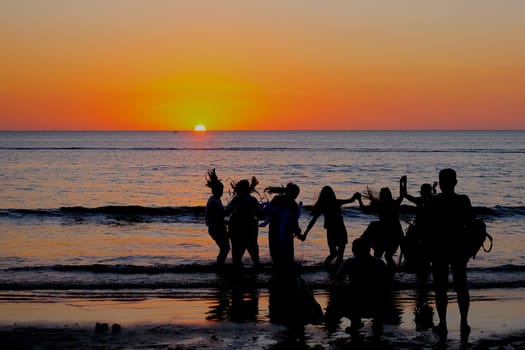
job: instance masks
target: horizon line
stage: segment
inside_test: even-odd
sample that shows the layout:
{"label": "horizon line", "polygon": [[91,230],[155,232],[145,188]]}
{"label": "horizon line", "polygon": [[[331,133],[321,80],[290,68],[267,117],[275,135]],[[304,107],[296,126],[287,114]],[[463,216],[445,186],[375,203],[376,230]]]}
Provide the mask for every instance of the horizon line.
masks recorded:
{"label": "horizon line", "polygon": [[471,131],[485,131],[489,132],[494,131],[525,131],[525,129],[208,129],[204,131],[196,131],[192,129],[0,129],[0,132],[194,132],[198,133],[215,132],[347,132],[351,131],[356,132],[386,132],[390,131],[409,132],[452,132],[456,131],[460,132]]}

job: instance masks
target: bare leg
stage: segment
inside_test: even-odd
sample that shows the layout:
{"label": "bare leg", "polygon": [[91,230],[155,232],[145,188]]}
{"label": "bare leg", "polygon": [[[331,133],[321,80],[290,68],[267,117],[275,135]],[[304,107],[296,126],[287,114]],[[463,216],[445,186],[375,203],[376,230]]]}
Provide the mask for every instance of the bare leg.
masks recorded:
{"label": "bare leg", "polygon": [[338,246],[337,255],[336,264],[340,265],[343,261],[344,257],[345,247],[346,245],[344,244],[342,244]]}
{"label": "bare leg", "polygon": [[232,257],[233,265],[236,267],[241,267],[242,265],[242,258],[244,254],[245,250],[245,247],[243,243],[237,238],[231,240],[232,248]]}
{"label": "bare leg", "polygon": [[447,327],[447,321],[446,321],[448,301],[447,295],[448,287],[448,262],[439,260],[440,261],[433,261],[433,276],[435,292],[435,299],[436,307],[439,319],[439,324],[434,330],[438,335],[445,338],[448,332]]}
{"label": "bare leg", "polygon": [[454,283],[454,287],[456,291],[458,304],[460,315],[460,325],[461,335],[462,339],[466,340],[467,339],[471,329],[468,323],[468,315],[470,303],[470,298],[469,291],[467,285],[466,265],[466,261],[455,261],[451,267],[453,278]]}
{"label": "bare leg", "polygon": [[220,265],[224,265],[225,261],[230,250],[230,245],[229,241],[226,237],[225,239],[219,240],[216,241],[218,246],[220,250],[218,255],[217,258],[217,264]]}
{"label": "bare leg", "polygon": [[260,263],[259,254],[259,247],[256,241],[255,242],[251,242],[249,246],[247,248],[249,254],[254,265],[254,267],[259,267]]}
{"label": "bare leg", "polygon": [[395,261],[393,257],[393,253],[388,252],[386,253],[385,254],[385,259],[389,268],[393,271],[396,269],[396,265]]}
{"label": "bare leg", "polygon": [[338,254],[337,247],[336,245],[328,243],[329,249],[329,254],[325,260],[324,263],[325,265],[329,265],[332,261],[333,259],[337,257]]}

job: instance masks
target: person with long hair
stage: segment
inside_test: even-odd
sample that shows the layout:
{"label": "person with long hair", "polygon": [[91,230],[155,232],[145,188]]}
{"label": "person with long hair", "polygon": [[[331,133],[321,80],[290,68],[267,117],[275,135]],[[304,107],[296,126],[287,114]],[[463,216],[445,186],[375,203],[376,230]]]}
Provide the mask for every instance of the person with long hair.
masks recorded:
{"label": "person with long hair", "polygon": [[303,242],[306,239],[307,235],[315,224],[318,218],[322,215],[324,216],[324,227],[326,230],[327,241],[329,250],[329,254],[324,261],[325,266],[329,266],[335,258],[338,265],[343,262],[345,248],[348,241],[347,233],[342,214],[342,206],[353,202],[359,197],[355,195],[348,199],[338,199],[332,187],[330,186],[324,186],[321,191],[317,200],[312,209],[312,217],[304,233],[300,238]]}
{"label": "person with long hair", "polygon": [[374,256],[380,258],[384,255],[387,265],[393,270],[397,267],[393,257],[399,247],[404,235],[399,218],[400,205],[404,197],[403,194],[406,193],[406,177],[400,178],[400,194],[398,198],[394,200],[391,190],[387,187],[381,188],[378,198],[368,191],[369,205],[364,205],[362,201],[360,193],[356,193],[357,199],[361,208],[364,213],[372,214],[376,214],[379,220],[371,223],[363,235],[369,242],[374,252]]}
{"label": "person with long hair", "polygon": [[208,232],[219,248],[219,253],[216,259],[217,265],[220,266],[224,265],[225,261],[230,250],[230,243],[225,222],[225,209],[222,203],[221,199],[224,190],[224,186],[216,173],[215,169],[207,170],[206,182],[206,186],[210,188],[212,193],[207,202],[205,209],[206,226],[208,227]]}

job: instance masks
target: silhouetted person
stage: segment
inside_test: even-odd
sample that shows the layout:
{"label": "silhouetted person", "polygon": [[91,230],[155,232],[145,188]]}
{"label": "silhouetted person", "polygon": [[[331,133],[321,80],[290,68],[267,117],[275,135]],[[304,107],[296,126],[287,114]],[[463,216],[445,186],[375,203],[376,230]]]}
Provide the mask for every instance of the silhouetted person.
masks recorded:
{"label": "silhouetted person", "polygon": [[324,228],[326,229],[327,241],[329,249],[329,254],[323,263],[327,266],[336,258],[336,264],[339,264],[343,261],[345,248],[348,241],[347,233],[342,214],[342,205],[354,202],[358,197],[356,194],[349,199],[338,199],[332,187],[328,186],[324,186],[321,191],[317,200],[312,209],[312,217],[304,233],[300,238],[303,242],[306,239],[307,235],[316,222],[320,215],[324,215]]}
{"label": "silhouetted person", "polygon": [[323,312],[312,291],[301,277],[295,266],[293,240],[295,235],[300,235],[300,229],[298,223],[301,207],[295,201],[300,191],[299,186],[289,182],[286,187],[271,187],[266,190],[270,193],[279,193],[279,195],[273,198],[268,208],[269,236],[270,252],[274,266],[272,279],[270,283],[270,294],[269,303],[270,319],[272,323],[282,324],[288,327],[290,334],[287,342],[281,345],[288,347],[294,347],[298,345],[297,341],[304,342],[304,326],[309,323],[318,324],[322,322]]}
{"label": "silhouetted person", "polygon": [[226,211],[231,214],[229,225],[229,229],[232,248],[232,258],[234,266],[241,267],[244,253],[247,249],[252,260],[254,267],[258,268],[260,265],[258,239],[258,220],[261,215],[261,206],[256,198],[251,195],[258,183],[256,178],[252,176],[252,181],[242,180],[235,184],[233,184],[234,196],[228,205]]}
{"label": "silhouetted person", "polygon": [[345,316],[349,317],[351,321],[351,326],[346,330],[352,334],[356,334],[364,325],[362,321],[363,317],[373,317],[373,330],[376,335],[382,333],[383,323],[392,305],[391,290],[391,272],[385,263],[381,259],[371,256],[370,251],[370,246],[367,240],[363,238],[357,238],[352,243],[352,251],[354,256],[346,260],[340,267],[336,275],[337,280],[342,280],[347,276],[350,283],[338,291],[337,300],[332,306],[329,314],[329,310],[327,310],[327,316],[334,318],[331,322],[338,322],[341,316]]}
{"label": "silhouetted person", "polygon": [[285,187],[270,187],[264,190],[271,194],[275,193],[279,194],[273,198],[267,208],[267,217],[266,222],[270,223],[268,233],[270,253],[274,267],[279,268],[293,268],[294,262],[294,237],[301,233],[298,221],[301,209],[296,200],[300,191],[299,186],[289,182]]}
{"label": "silhouetted person", "polygon": [[400,205],[403,199],[402,194],[406,185],[404,178],[400,178],[400,195],[397,199],[393,199],[392,193],[388,187],[381,188],[378,199],[369,192],[370,205],[366,206],[363,203],[359,192],[355,195],[363,212],[377,214],[379,221],[371,223],[363,235],[368,240],[374,252],[374,256],[380,258],[384,255],[388,266],[393,270],[397,267],[393,257],[399,246],[404,235],[399,219],[399,213]]}
{"label": "silhouetted person", "polygon": [[434,195],[436,195],[436,188],[439,182],[434,182],[433,185],[425,183],[420,186],[419,196],[413,196],[407,193],[405,186],[403,197],[416,205],[415,222],[409,226],[402,244],[402,252],[405,258],[407,270],[417,272],[416,287],[416,295],[414,315],[414,319],[416,326],[416,330],[421,331],[432,328],[434,311],[428,302],[428,286],[426,281],[431,269],[429,251],[430,253],[429,241],[429,237],[432,226],[430,207]]}
{"label": "silhouetted person", "polygon": [[[404,192],[402,196],[411,202],[416,205],[416,216],[415,223],[416,227],[421,225],[421,229],[428,230],[429,223],[427,206],[432,199],[432,195],[436,195],[436,186],[439,184],[435,181],[433,186],[428,183],[422,184],[420,188],[420,196],[416,197],[411,195],[406,191],[406,186]],[[402,177],[406,184],[407,179],[406,176]]]}
{"label": "silhouetted person", "polygon": [[468,315],[470,299],[467,283],[467,276],[466,271],[469,254],[465,250],[465,225],[472,217],[472,209],[470,200],[468,196],[454,193],[457,182],[456,173],[453,169],[442,169],[439,174],[439,186],[442,193],[435,196],[430,204],[432,229],[430,233],[429,242],[435,293],[436,308],[439,318],[439,324],[433,329],[443,338],[448,334],[446,317],[448,300],[447,298],[449,267],[452,272],[454,287],[456,292],[460,315],[460,321],[461,339],[466,340],[470,332],[470,327],[468,323]]}
{"label": "silhouetted person", "polygon": [[[410,225],[402,244],[402,252],[405,258],[406,264],[410,270],[414,270],[421,276],[426,275],[430,268],[430,262],[428,256],[428,242],[429,231],[431,227],[429,208],[432,196],[436,194],[436,187],[438,183],[435,181],[433,186],[427,183],[422,184],[420,188],[420,196],[416,197],[411,195],[406,191],[406,186],[402,196],[416,205],[416,212],[414,224]],[[404,176],[404,181],[406,181],[406,176]]]}
{"label": "silhouetted person", "polygon": [[205,210],[206,224],[208,228],[208,232],[219,248],[219,253],[216,260],[218,266],[224,265],[224,263],[230,250],[230,243],[225,222],[225,210],[221,201],[224,187],[222,183],[219,179],[214,169],[212,169],[207,171],[206,184],[212,191],[212,196],[209,197]]}

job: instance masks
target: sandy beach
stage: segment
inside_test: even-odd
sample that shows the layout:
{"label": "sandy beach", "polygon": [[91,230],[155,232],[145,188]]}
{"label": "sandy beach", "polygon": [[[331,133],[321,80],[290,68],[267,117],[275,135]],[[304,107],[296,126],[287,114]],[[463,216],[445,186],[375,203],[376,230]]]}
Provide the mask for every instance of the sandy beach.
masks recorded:
{"label": "sandy beach", "polygon": [[[18,301],[0,304],[2,312],[0,319],[0,348],[5,349],[259,349],[344,349],[359,348],[382,349],[433,349],[437,348],[508,349],[522,349],[525,345],[525,328],[522,323],[525,306],[525,294],[523,289],[473,290],[470,317],[472,329],[468,344],[460,343],[457,305],[453,298],[449,305],[449,333],[447,341],[443,343],[429,330],[417,330],[414,320],[415,300],[416,296],[410,291],[395,292],[396,304],[399,310],[400,323],[396,325],[385,325],[384,334],[379,338],[373,336],[371,322],[365,319],[365,326],[360,333],[360,337],[352,337],[343,330],[349,325],[349,320],[343,317],[338,329],[329,332],[324,325],[306,325],[303,338],[292,335],[287,327],[271,323],[268,314],[268,290],[259,290],[255,301],[245,296],[245,311],[254,302],[257,307],[254,315],[249,315],[244,319],[232,320],[228,313],[220,314],[217,300],[201,297],[188,291],[184,298],[151,298],[144,300],[95,300],[75,299],[56,302],[30,302]],[[316,292],[316,298],[325,311],[328,298],[326,294]],[[108,329],[96,332],[95,327],[96,323],[108,323]],[[118,324],[121,329],[112,331],[113,324]],[[434,323],[437,317],[434,312]]]}

